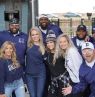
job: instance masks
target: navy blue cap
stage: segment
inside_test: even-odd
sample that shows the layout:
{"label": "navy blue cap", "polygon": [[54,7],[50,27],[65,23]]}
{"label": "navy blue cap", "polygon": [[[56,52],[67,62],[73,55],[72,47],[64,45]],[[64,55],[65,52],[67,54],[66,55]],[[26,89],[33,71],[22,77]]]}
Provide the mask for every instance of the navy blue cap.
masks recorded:
{"label": "navy blue cap", "polygon": [[82,31],[87,32],[87,29],[85,25],[80,25],[77,27],[77,31],[84,30]]}
{"label": "navy blue cap", "polygon": [[19,24],[19,20],[15,18],[12,19],[8,22],[11,24]]}

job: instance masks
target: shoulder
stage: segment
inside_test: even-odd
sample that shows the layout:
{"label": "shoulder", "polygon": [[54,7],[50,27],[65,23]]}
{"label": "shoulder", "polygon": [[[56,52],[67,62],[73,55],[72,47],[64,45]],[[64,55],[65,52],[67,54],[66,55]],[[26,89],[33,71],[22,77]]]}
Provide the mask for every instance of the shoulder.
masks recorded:
{"label": "shoulder", "polygon": [[61,28],[57,25],[51,24],[50,23],[48,27],[54,29],[59,29]]}
{"label": "shoulder", "polygon": [[0,31],[0,35],[2,35],[10,32],[7,30],[2,30],[4,31]]}
{"label": "shoulder", "polygon": [[19,35],[24,38],[27,39],[28,39],[28,35],[26,33],[22,32],[20,32]]}
{"label": "shoulder", "polygon": [[5,64],[6,62],[6,60],[2,58],[0,58],[0,66]]}
{"label": "shoulder", "polygon": [[6,60],[7,59],[1,58],[0,57],[0,61],[5,62]]}
{"label": "shoulder", "polygon": [[28,36],[27,33],[21,32],[20,33],[21,35]]}
{"label": "shoulder", "polygon": [[76,47],[70,47],[68,51],[68,56],[77,57],[81,58],[81,56]]}
{"label": "shoulder", "polygon": [[78,50],[74,47],[70,47],[68,50],[69,54],[70,53],[78,52]]}
{"label": "shoulder", "polygon": [[73,40],[77,39],[76,38],[76,35],[75,37],[70,38]]}

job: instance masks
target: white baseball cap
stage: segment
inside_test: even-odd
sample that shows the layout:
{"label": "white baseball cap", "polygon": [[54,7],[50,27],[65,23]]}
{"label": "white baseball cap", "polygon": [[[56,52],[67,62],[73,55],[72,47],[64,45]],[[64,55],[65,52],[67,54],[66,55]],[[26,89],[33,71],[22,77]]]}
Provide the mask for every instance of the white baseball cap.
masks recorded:
{"label": "white baseball cap", "polygon": [[94,50],[94,45],[90,42],[84,42],[82,45],[81,50],[88,48]]}

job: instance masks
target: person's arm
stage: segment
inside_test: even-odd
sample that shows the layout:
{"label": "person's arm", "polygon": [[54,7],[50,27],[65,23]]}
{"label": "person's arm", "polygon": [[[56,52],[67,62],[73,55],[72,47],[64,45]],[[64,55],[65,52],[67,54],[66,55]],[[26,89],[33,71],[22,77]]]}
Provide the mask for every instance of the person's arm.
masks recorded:
{"label": "person's arm", "polygon": [[[82,63],[82,58],[77,49],[75,48],[70,48],[68,52],[68,57],[67,61],[68,61],[67,65],[67,69],[69,73],[71,76],[70,76],[72,81],[80,82],[79,81],[79,69]],[[72,77],[72,75],[73,75],[73,76]]]}
{"label": "person's arm", "polygon": [[72,93],[73,94],[80,93],[78,92],[83,92],[85,89],[87,85],[87,83],[85,79],[83,78],[85,77],[80,77],[80,82],[74,86],[72,86],[74,87],[70,86],[66,88],[62,88],[62,94],[67,95]]}
{"label": "person's arm", "polygon": [[87,86],[87,83],[84,76],[82,77],[83,76],[78,77],[80,78],[80,82],[77,84],[72,88],[72,92],[73,94],[81,92],[83,92]]}
{"label": "person's arm", "polygon": [[43,60],[43,62],[46,64],[44,65],[48,65],[48,61],[47,58],[48,54],[45,50],[45,54],[43,56],[42,54]]}
{"label": "person's arm", "polygon": [[87,34],[84,41],[86,42],[90,41],[90,36],[88,35]]}
{"label": "person's arm", "polygon": [[5,68],[4,64],[5,65],[1,59],[0,62],[0,95],[2,95],[2,97],[5,96],[2,94],[5,94],[4,84],[5,74],[5,70],[4,66]]}

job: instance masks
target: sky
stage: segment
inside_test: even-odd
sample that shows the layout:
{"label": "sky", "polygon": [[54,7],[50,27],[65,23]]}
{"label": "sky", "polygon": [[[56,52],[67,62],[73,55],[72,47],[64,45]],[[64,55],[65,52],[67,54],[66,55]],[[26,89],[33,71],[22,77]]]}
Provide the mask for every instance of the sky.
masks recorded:
{"label": "sky", "polygon": [[95,12],[95,0],[38,0],[39,4],[39,14],[45,14],[58,13],[73,12],[82,13],[93,12],[91,13]]}

